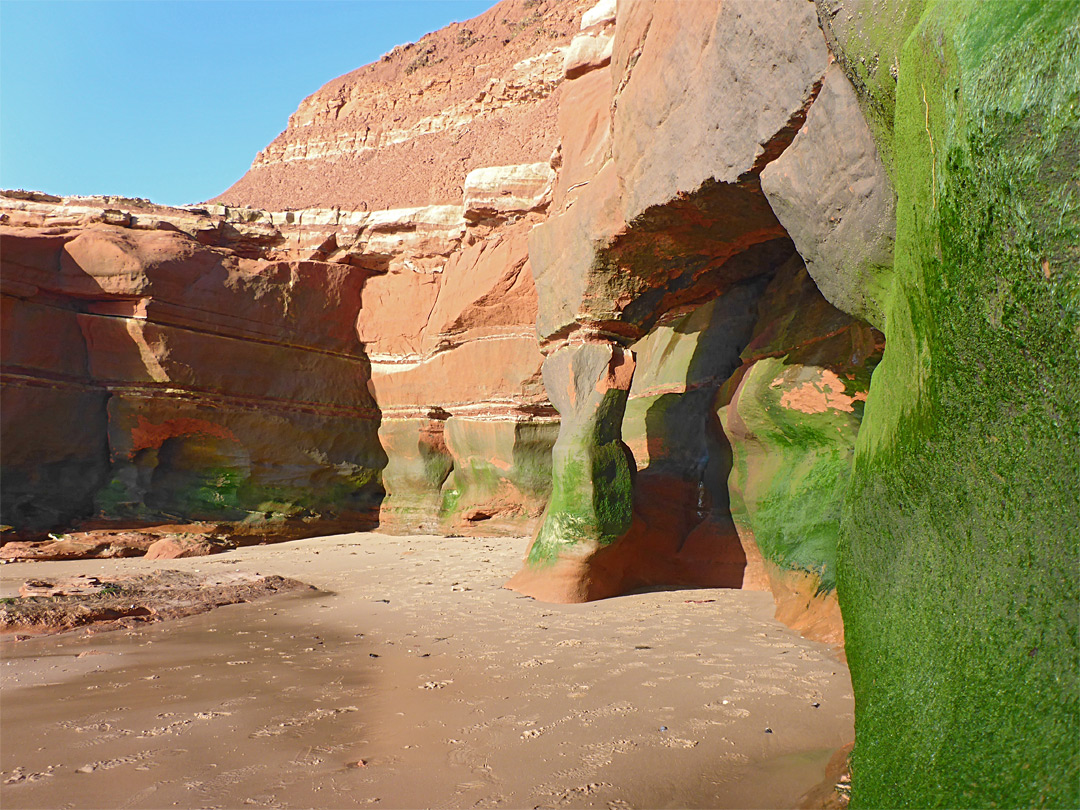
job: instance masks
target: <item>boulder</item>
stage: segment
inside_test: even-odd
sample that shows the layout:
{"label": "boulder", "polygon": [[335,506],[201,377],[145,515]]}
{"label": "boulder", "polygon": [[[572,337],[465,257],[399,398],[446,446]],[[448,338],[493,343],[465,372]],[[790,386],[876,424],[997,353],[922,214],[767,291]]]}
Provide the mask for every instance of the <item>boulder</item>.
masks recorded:
{"label": "boulder", "polygon": [[895,194],[869,127],[865,122],[853,88],[839,66],[833,63],[827,71],[821,89],[803,125],[790,146],[761,173],[762,188],[772,208],[794,242],[818,288],[834,306],[877,327],[884,328],[883,306],[891,280],[896,221]]}
{"label": "boulder", "polygon": [[221,546],[213,543],[205,538],[195,538],[180,536],[165,537],[154,542],[146,551],[145,559],[152,560],[163,560],[207,556],[224,550]]}
{"label": "boulder", "polygon": [[598,25],[606,25],[616,22],[617,6],[616,0],[601,0],[582,14],[580,26],[582,30]]}
{"label": "boulder", "polygon": [[611,61],[614,38],[612,31],[600,31],[602,32],[580,34],[574,37],[566,53],[563,70],[566,78],[571,80],[591,71],[608,65]]}

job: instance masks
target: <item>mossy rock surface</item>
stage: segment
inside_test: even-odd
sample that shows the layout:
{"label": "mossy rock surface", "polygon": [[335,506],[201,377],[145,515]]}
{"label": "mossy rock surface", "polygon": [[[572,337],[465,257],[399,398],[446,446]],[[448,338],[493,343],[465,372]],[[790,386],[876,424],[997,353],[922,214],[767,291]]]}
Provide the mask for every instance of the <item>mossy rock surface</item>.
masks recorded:
{"label": "mossy rock surface", "polygon": [[[721,412],[725,429],[731,441],[733,466],[729,481],[732,515],[737,525],[748,526],[764,558],[782,568],[806,571],[818,575],[821,591],[832,591],[836,584],[836,560],[841,511],[863,405],[846,392],[844,382],[825,367],[789,363],[786,357],[760,359],[746,371],[736,396]],[[850,381],[851,395],[863,393],[858,382]]]}
{"label": "mossy rock surface", "polygon": [[590,419],[569,428],[565,420],[552,452],[552,491],[542,523],[528,553],[527,562],[530,566],[544,566],[554,564],[560,555],[583,556],[613,543],[629,528],[632,512],[632,483],[629,454],[619,435],[626,399],[626,390],[609,390],[600,399],[598,406]]}
{"label": "mossy rock surface", "polygon": [[444,420],[404,419],[383,422],[379,435],[387,449],[390,461],[383,475],[388,495],[382,510],[386,528],[399,531],[454,532],[465,526],[481,530],[489,518],[499,518],[485,525],[494,533],[525,532],[529,523],[542,511],[551,490],[551,448],[558,431],[558,422],[519,422],[507,420],[481,420],[453,417]]}
{"label": "mossy rock surface", "polygon": [[842,522],[839,588],[857,708],[852,801],[856,807],[1080,807],[1078,644],[1080,503],[1080,110],[1080,4],[1069,2],[930,1],[900,55],[893,139],[898,210],[894,290],[888,303],[885,356],[874,375]]}

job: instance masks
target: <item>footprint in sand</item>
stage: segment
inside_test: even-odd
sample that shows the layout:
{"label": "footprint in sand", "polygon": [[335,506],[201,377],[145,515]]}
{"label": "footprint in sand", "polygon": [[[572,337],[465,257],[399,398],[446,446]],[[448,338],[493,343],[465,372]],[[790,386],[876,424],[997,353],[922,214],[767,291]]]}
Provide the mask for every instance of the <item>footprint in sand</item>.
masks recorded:
{"label": "footprint in sand", "polygon": [[29,783],[36,782],[46,778],[52,777],[54,771],[61,765],[49,765],[45,771],[35,772],[26,770],[20,766],[15,767],[10,774],[3,774],[3,784],[8,785],[12,785],[26,782]]}
{"label": "footprint in sand", "polygon": [[678,738],[668,738],[666,737],[661,740],[661,745],[670,748],[677,748],[688,749],[696,747],[700,741]]}
{"label": "footprint in sand", "polygon": [[76,773],[89,774],[101,770],[110,770],[124,765],[135,764],[151,756],[151,752],[144,752],[137,755],[122,757],[113,759],[103,760],[87,764],[76,769]]}

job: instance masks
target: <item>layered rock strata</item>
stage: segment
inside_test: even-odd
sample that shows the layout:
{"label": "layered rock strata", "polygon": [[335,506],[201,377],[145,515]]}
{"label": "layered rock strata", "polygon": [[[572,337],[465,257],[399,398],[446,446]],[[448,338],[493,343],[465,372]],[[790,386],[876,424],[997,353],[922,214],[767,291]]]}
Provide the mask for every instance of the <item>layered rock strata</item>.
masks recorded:
{"label": "layered rock strata", "polygon": [[[270,212],[221,206],[175,209],[116,199],[61,200],[17,192],[0,199],[4,218],[5,344],[5,517],[16,529],[50,529],[90,515],[115,520],[189,519],[243,521],[290,534],[326,529],[331,515],[358,529],[380,523],[388,530],[520,532],[541,512],[549,490],[549,453],[556,427],[539,379],[541,359],[533,332],[535,301],[524,235],[551,199],[549,167],[488,167],[461,205],[357,213],[330,209]],[[46,317],[58,323],[55,345],[32,340]],[[55,379],[64,374],[78,388],[61,390]],[[73,368],[56,368],[64,356]],[[63,429],[47,435],[51,421]]]}
{"label": "layered rock strata", "polygon": [[506,0],[466,23],[456,23],[388,53],[378,61],[333,80],[302,102],[285,131],[256,157],[249,172],[217,199],[226,203],[266,209],[336,206],[354,211],[460,203],[465,176],[474,169],[545,162],[557,144],[556,121],[567,49],[590,0]]}
{"label": "layered rock strata", "polygon": [[[42,528],[98,509],[110,515],[255,518],[374,514],[397,531],[522,531],[543,511],[522,569],[509,585],[546,600],[590,600],[640,586],[723,585],[772,589],[781,618],[817,638],[845,639],[857,702],[852,801],[863,806],[1078,806],[1078,505],[1080,501],[1078,194],[1080,19],[1075,4],[960,0],[718,0],[581,4],[507,0],[473,22],[451,27],[332,83],[310,98],[242,180],[206,211],[168,210],[118,201],[55,202],[9,197],[4,203],[4,519]],[[58,555],[94,538],[78,536],[50,549]]]}
{"label": "layered rock strata", "polygon": [[[597,16],[572,43],[570,54],[598,54],[594,60],[574,59],[563,91],[553,215],[530,235],[530,254],[539,296],[537,328],[546,348],[545,383],[563,422],[553,461],[553,493],[577,493],[552,499],[522,571],[508,584],[517,590],[559,601],[597,598],[642,585],[678,584],[774,587],[786,605],[792,602],[788,571],[808,597],[788,618],[821,614],[828,617],[814,625],[817,636],[837,639],[843,635],[834,593],[839,507],[835,494],[802,515],[822,491],[844,486],[877,344],[870,331],[823,300],[762,187],[762,175],[784,154],[816,105],[830,59],[813,7],[795,0],[773,3],[634,4]],[[842,446],[834,471],[808,488],[790,476],[815,466],[820,454],[809,439],[790,449],[775,425],[747,423],[735,413],[791,394],[802,385],[827,398],[834,391],[858,403],[839,424]],[[620,386],[608,386],[615,369],[588,375],[608,399],[571,401],[564,392],[582,388],[575,373],[605,352],[637,371]],[[797,404],[786,408],[793,432],[826,431],[816,411]],[[856,329],[861,352],[849,358],[834,335]],[[759,463],[765,455],[773,460],[778,440],[790,457],[789,467]],[[774,373],[753,395],[738,383],[767,373]],[[743,409],[727,400],[746,390]],[[797,491],[802,504],[777,504]],[[625,406],[612,399],[614,390],[625,390]],[[608,51],[589,42],[607,38]]]}
{"label": "layered rock strata", "polygon": [[378,475],[386,460],[376,437],[380,414],[367,386],[371,372],[353,327],[367,270],[352,265],[300,257],[286,235],[269,225],[240,223],[200,210],[167,209],[121,200],[62,201],[0,197],[4,312],[3,367],[4,523],[21,530],[51,529],[91,515],[126,521],[217,520],[258,522],[269,530],[280,521],[340,518],[357,525],[374,525],[382,491]]}
{"label": "layered rock strata", "polygon": [[[535,292],[528,261],[527,232],[545,216],[553,191],[554,117],[567,64],[569,35],[577,30],[586,4],[510,0],[467,24],[451,26],[324,87],[303,103],[280,138],[263,152],[242,181],[202,210],[169,210],[128,200],[60,200],[16,194],[5,201],[12,245],[35,228],[70,227],[69,239],[87,241],[86,230],[124,229],[128,256],[101,258],[141,274],[160,237],[143,232],[163,229],[193,257],[172,257],[151,285],[117,286],[105,320],[82,319],[50,347],[38,347],[37,365],[5,351],[9,379],[23,371],[78,378],[78,391],[49,394],[55,407],[15,394],[22,382],[8,386],[7,424],[26,440],[10,441],[4,457],[14,493],[27,488],[53,497],[39,519],[11,517],[19,528],[53,528],[81,516],[249,519],[254,513],[293,517],[327,509],[304,499],[346,497],[336,478],[364,479],[365,511],[389,530],[521,532],[540,514],[550,490],[550,449],[557,427],[542,385],[535,333]],[[259,396],[267,392],[306,413],[315,407],[356,408],[357,427],[322,425],[313,446],[297,451],[339,471],[307,482],[314,495],[290,490],[256,502],[245,471],[272,467],[268,445],[251,459],[250,434],[294,430],[263,419]],[[288,263],[291,275],[230,290],[211,307],[199,297],[214,294],[210,281],[194,281],[218,261]],[[292,298],[297,281],[316,289],[326,275],[327,310],[301,309]],[[92,421],[61,418],[65,430],[45,437],[29,412],[94,414]],[[247,410],[223,427],[209,415],[218,397],[240,397]],[[33,329],[32,294],[18,300],[10,328],[25,337]],[[348,460],[323,453],[322,443],[342,448],[338,434],[354,437]],[[275,321],[301,318],[311,332],[297,338]],[[184,325],[201,312],[198,338],[176,332],[173,316]],[[83,347],[70,370],[57,361],[67,345]],[[27,270],[9,262],[4,279],[17,287]],[[100,317],[74,297],[59,308]],[[196,478],[166,474],[172,467],[205,469]],[[285,451],[276,463],[298,469],[305,464]],[[153,385],[154,396],[136,401],[136,386]],[[276,368],[273,376],[251,373],[255,363]],[[313,438],[296,435],[282,445],[301,446]],[[161,488],[202,494],[161,496]],[[186,291],[183,274],[205,290]],[[147,303],[126,310],[137,291]],[[220,350],[218,331],[235,340]],[[276,295],[280,312],[266,305]]]}
{"label": "layered rock strata", "polygon": [[537,189],[533,167],[490,167],[478,181],[474,172],[464,207],[458,207],[455,229],[435,255],[394,262],[385,273],[368,279],[356,328],[372,362],[372,389],[383,414],[379,437],[391,459],[382,477],[388,494],[381,511],[385,531],[526,532],[543,507],[551,487],[548,456],[557,426],[539,375],[542,359],[534,332],[536,297],[529,267],[526,236],[529,228],[542,217],[551,182]]}
{"label": "layered rock strata", "polygon": [[260,207],[334,205],[360,216],[368,209],[417,206],[430,230],[427,252],[392,245],[380,256],[368,246],[361,261],[380,272],[367,281],[357,328],[372,364],[372,387],[382,414],[380,440],[388,453],[381,524],[387,531],[527,532],[544,507],[551,489],[550,453],[558,418],[544,392],[535,330],[536,296],[528,253],[528,232],[548,214],[557,174],[550,160],[558,145],[557,121],[565,78],[611,56],[569,47],[582,24],[591,32],[608,32],[615,10],[591,10],[591,3],[544,0],[508,0],[472,21],[453,25],[388,54],[380,61],[331,82],[303,102],[282,134],[257,157],[247,175],[217,199],[222,202]]}

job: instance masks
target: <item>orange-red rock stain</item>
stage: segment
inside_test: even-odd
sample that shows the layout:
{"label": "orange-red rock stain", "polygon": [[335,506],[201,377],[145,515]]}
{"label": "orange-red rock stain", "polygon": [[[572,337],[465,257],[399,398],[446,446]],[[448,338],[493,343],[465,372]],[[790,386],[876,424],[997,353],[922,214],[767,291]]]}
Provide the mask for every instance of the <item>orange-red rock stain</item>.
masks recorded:
{"label": "orange-red rock stain", "polygon": [[232,431],[220,425],[200,419],[185,417],[168,419],[159,424],[154,424],[142,416],[138,416],[138,424],[131,430],[132,442],[131,456],[144,449],[159,447],[169,438],[200,433],[234,441],[238,441]]}

